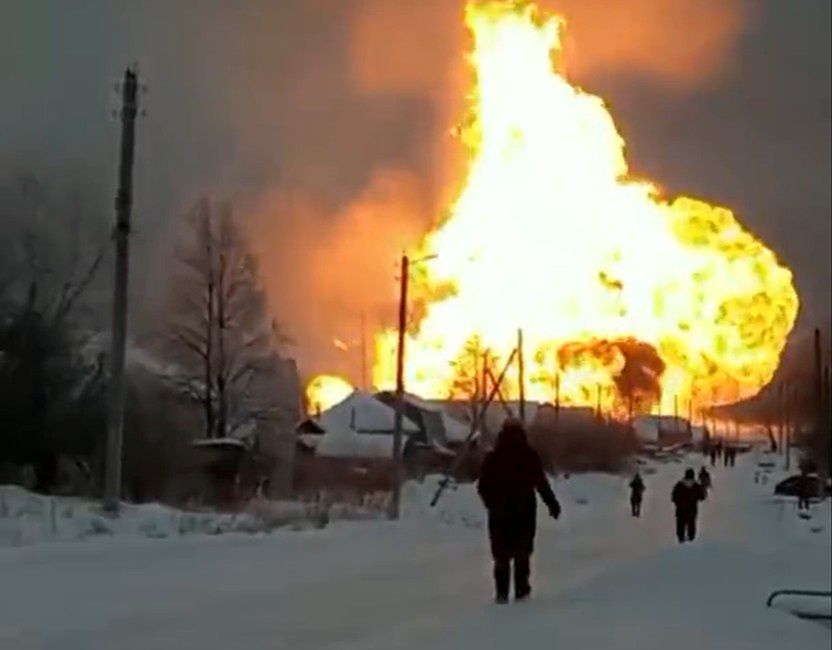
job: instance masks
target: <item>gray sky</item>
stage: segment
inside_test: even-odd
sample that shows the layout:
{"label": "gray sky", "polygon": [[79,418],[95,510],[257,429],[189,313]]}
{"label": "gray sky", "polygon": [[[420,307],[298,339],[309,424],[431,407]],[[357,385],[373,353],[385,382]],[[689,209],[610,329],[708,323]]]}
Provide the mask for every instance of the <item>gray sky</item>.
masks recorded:
{"label": "gray sky", "polygon": [[[231,2],[218,0],[0,0],[0,176],[22,170],[40,174],[80,173],[89,179],[103,215],[111,214],[119,126],[109,114],[118,104],[113,86],[127,62],[137,61],[150,92],[143,98],[149,114],[139,123],[136,214],[136,288],[147,289],[160,281],[157,251],[168,245],[181,210],[202,191],[221,192],[250,203],[273,192],[298,192],[315,202],[314,232],[324,237],[382,169],[397,168],[419,179],[419,193],[438,196],[437,134],[446,131],[454,105],[451,79],[459,60],[457,4],[454,0],[424,0],[424,4],[392,0],[299,0]],[[606,15],[612,23],[603,25],[653,60],[629,65],[629,54],[586,49],[577,81],[606,99],[627,141],[633,170],[669,189],[728,205],[794,269],[807,323],[830,317],[830,0],[745,0],[687,3],[676,0],[640,0],[629,5],[664,17],[658,37],[635,30],[640,21],[615,0],[592,4],[595,14],[575,15],[576,34],[586,43]],[[419,54],[421,83],[370,88],[356,79],[355,27],[361,16],[380,21],[391,7],[411,12],[384,36],[375,55],[381,63],[412,47]],[[716,12],[731,4],[742,18],[696,83],[675,83],[673,74],[655,72],[657,63],[686,58],[681,43],[705,50],[703,28],[675,10],[680,7],[694,11],[707,5]],[[283,233],[296,249],[298,220],[287,216]],[[578,11],[576,0],[545,0],[568,11]],[[695,76],[698,60],[689,56],[684,63]]]}

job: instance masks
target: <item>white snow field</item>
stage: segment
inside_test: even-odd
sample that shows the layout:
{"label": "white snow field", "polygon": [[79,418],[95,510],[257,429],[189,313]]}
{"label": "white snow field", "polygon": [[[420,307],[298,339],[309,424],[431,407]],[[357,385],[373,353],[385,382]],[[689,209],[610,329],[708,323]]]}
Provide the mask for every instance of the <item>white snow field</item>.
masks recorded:
{"label": "white snow field", "polygon": [[[682,546],[675,541],[669,491],[687,464],[668,463],[645,475],[647,491],[641,520],[629,517],[625,476],[583,475],[554,481],[564,512],[558,523],[541,516],[534,563],[534,594],[530,603],[494,605],[483,514],[470,485],[449,491],[435,510],[426,505],[435,482],[407,485],[405,519],[401,522],[338,522],[323,530],[251,535],[192,536],[157,539],[121,537],[0,549],[0,649],[213,649],[464,650],[545,648],[663,650],[828,650],[831,641],[828,624],[796,618],[790,610],[829,611],[829,600],[783,599],[766,609],[766,595],[776,588],[830,589],[830,503],[813,506],[812,520],[799,519],[793,502],[772,497],[773,479],[765,485],[754,483],[755,454],[746,454],[735,468],[714,470],[714,490],[702,508],[699,540]],[[690,465],[702,463],[700,456],[691,456]]]}

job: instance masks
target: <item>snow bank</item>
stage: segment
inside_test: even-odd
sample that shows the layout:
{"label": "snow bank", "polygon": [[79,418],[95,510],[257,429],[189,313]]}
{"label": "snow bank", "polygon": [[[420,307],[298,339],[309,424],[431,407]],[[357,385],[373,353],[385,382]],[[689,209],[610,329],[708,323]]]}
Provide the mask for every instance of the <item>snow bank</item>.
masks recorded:
{"label": "snow bank", "polygon": [[359,518],[360,514],[305,503],[276,501],[253,501],[243,513],[189,512],[159,504],[123,504],[119,518],[111,517],[103,513],[99,503],[81,498],[43,496],[16,486],[0,486],[0,547],[19,546],[45,542],[63,542],[105,537],[131,537],[162,538],[192,535],[215,535],[232,532],[245,533],[260,533],[287,526],[297,528],[322,527],[332,518]]}

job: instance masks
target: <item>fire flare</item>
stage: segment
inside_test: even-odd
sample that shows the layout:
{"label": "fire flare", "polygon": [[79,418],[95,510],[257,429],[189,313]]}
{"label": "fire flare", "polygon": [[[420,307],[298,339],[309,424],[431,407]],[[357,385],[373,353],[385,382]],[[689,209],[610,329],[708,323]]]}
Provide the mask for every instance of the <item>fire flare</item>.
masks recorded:
{"label": "fire flare", "polygon": [[319,375],[308,384],[306,390],[306,398],[307,410],[310,415],[315,415],[339,403],[352,394],[355,389],[350,383],[339,377],[332,375]]}
{"label": "fire flare", "polygon": [[[655,185],[629,177],[624,142],[603,100],[572,85],[563,74],[560,58],[563,21],[525,2],[468,3],[465,21],[474,38],[470,60],[477,78],[469,114],[458,134],[471,155],[465,184],[443,222],[423,239],[420,254],[437,256],[415,268],[411,281],[411,310],[418,316],[407,338],[407,390],[428,397],[455,397],[473,366],[465,357],[487,349],[494,367],[507,359],[515,346],[518,327],[524,330],[527,399],[551,401],[557,386],[563,404],[596,405],[614,411],[633,406],[642,411],[693,402],[698,405],[750,396],[770,381],[797,313],[798,301],[790,271],[779,264],[775,254],[742,227],[729,209],[687,197],[663,198]],[[376,336],[375,385],[390,389],[395,383],[396,332],[386,331]],[[505,393],[517,394],[517,383],[510,378]]]}

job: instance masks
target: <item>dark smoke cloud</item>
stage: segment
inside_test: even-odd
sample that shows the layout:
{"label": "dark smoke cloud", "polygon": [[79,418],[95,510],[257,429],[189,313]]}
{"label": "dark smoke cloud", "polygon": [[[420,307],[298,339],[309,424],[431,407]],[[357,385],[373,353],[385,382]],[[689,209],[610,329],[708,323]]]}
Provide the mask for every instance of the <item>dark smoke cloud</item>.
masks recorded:
{"label": "dark smoke cloud", "polygon": [[[435,219],[454,191],[462,160],[448,133],[461,111],[469,75],[461,57],[467,38],[461,23],[462,5],[454,0],[249,0],[241,3],[228,0],[0,0],[0,174],[21,168],[40,176],[81,169],[98,182],[88,186],[98,213],[111,214],[118,130],[108,113],[117,103],[112,87],[127,62],[137,61],[149,87],[146,116],[139,124],[136,186],[134,291],[148,314],[167,272],[163,261],[185,209],[201,192],[233,200],[250,222],[276,314],[294,335],[305,370],[316,371],[333,364],[322,343],[355,331],[356,312],[367,313],[368,322],[389,315],[395,291],[393,267],[397,254]],[[829,310],[829,3],[825,0],[747,2],[738,0],[544,0],[543,5],[561,10],[569,22],[569,67],[580,84],[608,99],[630,146],[635,166],[672,190],[687,191],[738,207],[743,220],[773,245],[796,272],[804,300]]]}

